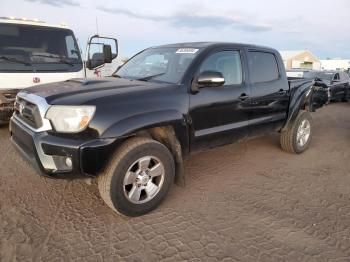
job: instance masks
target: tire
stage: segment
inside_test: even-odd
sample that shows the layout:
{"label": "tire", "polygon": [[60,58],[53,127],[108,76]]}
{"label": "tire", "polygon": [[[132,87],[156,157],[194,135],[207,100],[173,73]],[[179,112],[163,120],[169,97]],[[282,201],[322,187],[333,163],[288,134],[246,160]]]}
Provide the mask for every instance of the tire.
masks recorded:
{"label": "tire", "polygon": [[[313,121],[310,113],[305,111],[301,111],[298,115],[295,121],[290,125],[286,131],[282,131],[281,134],[280,138],[280,142],[282,149],[288,152],[296,154],[299,154],[303,152],[308,148],[310,144],[312,139],[313,129]],[[308,139],[302,140],[306,142],[305,143],[301,143],[300,139],[298,142],[298,130],[299,128],[303,123],[304,127],[306,123],[309,123],[309,135],[303,137]],[[305,134],[307,133],[306,131]]]}
{"label": "tire", "polygon": [[[152,139],[138,137],[140,138],[132,138],[128,140],[119,147],[113,155],[111,160],[103,173],[98,176],[98,186],[101,197],[108,206],[117,212],[127,216],[140,216],[149,212],[158,207],[167,194],[174,180],[175,174],[175,169],[174,158],[166,146]],[[158,175],[153,177],[152,173],[156,175],[158,169]],[[157,189],[154,185],[158,186]],[[131,183],[127,185],[124,184]]]}

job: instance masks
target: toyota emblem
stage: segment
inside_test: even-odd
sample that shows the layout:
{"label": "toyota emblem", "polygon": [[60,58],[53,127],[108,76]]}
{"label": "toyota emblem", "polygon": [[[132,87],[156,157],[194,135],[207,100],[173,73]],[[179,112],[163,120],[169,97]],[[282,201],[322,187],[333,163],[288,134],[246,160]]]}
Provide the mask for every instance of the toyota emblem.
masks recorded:
{"label": "toyota emblem", "polygon": [[33,83],[40,83],[40,78],[38,77],[34,77],[33,79]]}

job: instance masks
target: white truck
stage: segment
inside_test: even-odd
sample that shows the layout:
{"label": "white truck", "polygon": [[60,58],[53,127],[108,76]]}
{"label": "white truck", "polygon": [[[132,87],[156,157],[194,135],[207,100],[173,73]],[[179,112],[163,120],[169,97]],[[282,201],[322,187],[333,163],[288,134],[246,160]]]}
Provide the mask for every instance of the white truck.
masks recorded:
{"label": "white truck", "polygon": [[115,63],[118,55],[118,43],[116,39],[107,37],[101,37],[97,35],[90,37],[87,45],[85,62],[81,57],[82,53],[73,32],[65,24],[55,25],[50,25],[38,20],[18,19],[13,17],[5,18],[0,16],[0,124],[7,123],[13,112],[13,106],[16,95],[21,89],[35,85],[68,80],[72,78],[98,77],[114,73],[110,66],[106,66],[107,72],[103,69],[106,64]]}

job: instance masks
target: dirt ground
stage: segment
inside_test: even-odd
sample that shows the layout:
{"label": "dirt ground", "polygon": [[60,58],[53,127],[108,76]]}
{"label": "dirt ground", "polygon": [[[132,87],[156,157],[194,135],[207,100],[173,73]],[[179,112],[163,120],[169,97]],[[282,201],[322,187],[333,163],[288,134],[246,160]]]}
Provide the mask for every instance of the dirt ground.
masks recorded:
{"label": "dirt ground", "polygon": [[10,145],[7,128],[0,128],[0,261],[199,261],[350,261],[350,103],[330,104],[314,114],[315,129],[314,136],[310,149],[302,155],[291,155],[280,150],[278,134],[216,149],[192,156],[186,160],[187,185],[183,188],[174,186],[167,198],[159,208],[150,214],[136,218],[126,218],[112,212],[102,201],[95,186],[89,186],[81,181],[70,182],[39,177],[20,158]]}

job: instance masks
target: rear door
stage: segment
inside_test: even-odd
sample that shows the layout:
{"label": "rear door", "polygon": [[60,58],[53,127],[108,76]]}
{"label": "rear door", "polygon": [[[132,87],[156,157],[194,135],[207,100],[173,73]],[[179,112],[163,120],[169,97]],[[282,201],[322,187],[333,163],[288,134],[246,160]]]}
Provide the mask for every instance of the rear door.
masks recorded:
{"label": "rear door", "polygon": [[350,80],[349,75],[345,72],[343,72],[345,81],[345,94],[344,98],[347,99],[349,99],[350,97]]}
{"label": "rear door", "polygon": [[196,74],[206,71],[214,71],[222,73],[225,79],[225,86],[215,87],[207,87],[199,89],[199,93],[190,94],[190,109],[189,113],[192,124],[191,135],[190,137],[191,149],[193,151],[212,147],[233,142],[243,138],[247,136],[248,114],[246,107],[246,99],[249,94],[249,91],[245,81],[244,71],[243,54],[242,50],[238,49],[226,49],[217,49],[208,54],[200,64]]}
{"label": "rear door", "polygon": [[279,58],[271,51],[249,49],[247,53],[248,58],[249,80],[251,93],[249,119],[249,135],[252,136],[258,135],[281,128],[286,119],[289,102],[289,87],[284,70],[280,63],[277,62]]}
{"label": "rear door", "polygon": [[339,73],[335,73],[333,76],[331,83],[331,88],[332,98],[338,100],[336,99],[340,99],[342,95],[343,86],[343,82],[342,84]]}
{"label": "rear door", "polygon": [[339,90],[339,99],[342,99],[346,98],[348,89],[349,87],[349,79],[348,75],[344,72],[339,72],[340,81]]}

